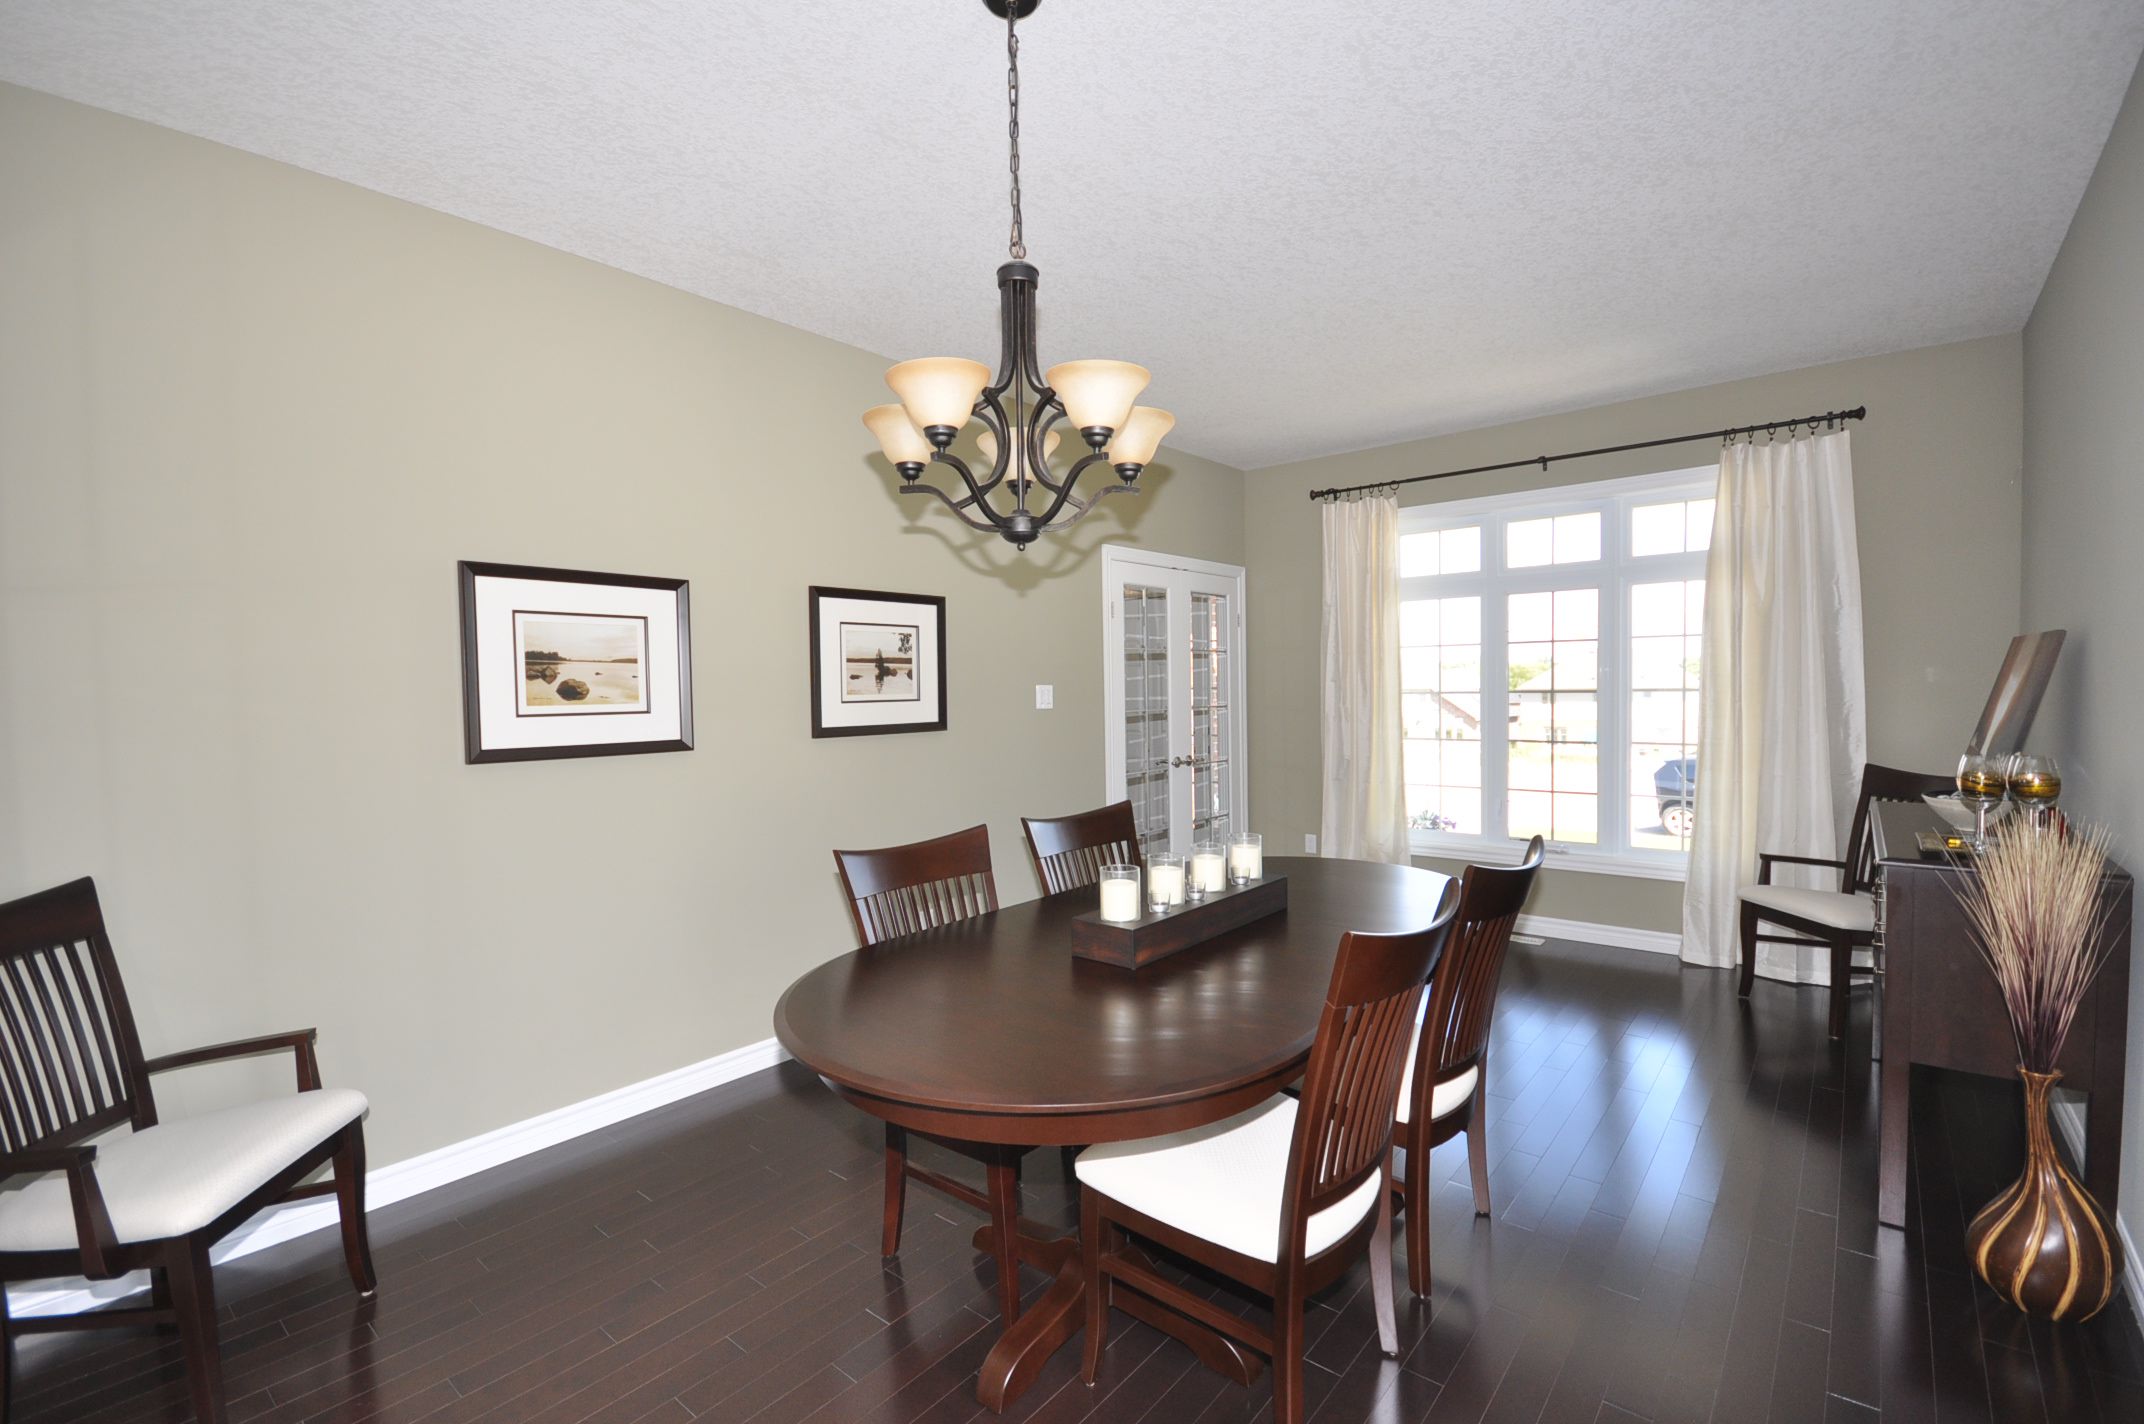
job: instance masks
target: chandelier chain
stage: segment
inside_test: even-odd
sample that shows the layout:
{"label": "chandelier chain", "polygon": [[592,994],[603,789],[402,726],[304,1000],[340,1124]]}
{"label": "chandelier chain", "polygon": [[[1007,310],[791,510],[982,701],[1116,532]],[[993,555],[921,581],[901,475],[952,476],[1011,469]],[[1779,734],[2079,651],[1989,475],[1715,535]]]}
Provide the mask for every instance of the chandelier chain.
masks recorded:
{"label": "chandelier chain", "polygon": [[1009,149],[1011,221],[1009,239],[1009,255],[1015,260],[1024,260],[1027,254],[1024,239],[1021,203],[1019,134],[1019,45],[1016,28],[1018,5],[1014,3],[1006,6],[1008,27],[1007,40],[1008,63]]}

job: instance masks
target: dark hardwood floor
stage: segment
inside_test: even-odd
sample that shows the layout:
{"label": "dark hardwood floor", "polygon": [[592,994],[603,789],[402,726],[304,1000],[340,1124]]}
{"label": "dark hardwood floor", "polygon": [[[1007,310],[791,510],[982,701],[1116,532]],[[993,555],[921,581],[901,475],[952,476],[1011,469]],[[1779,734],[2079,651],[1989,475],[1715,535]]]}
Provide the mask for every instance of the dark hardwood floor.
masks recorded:
{"label": "dark hardwood floor", "polygon": [[[1359,1270],[1318,1301],[1308,1336],[1310,1418],[1323,1421],[2144,1421],[2144,1344],[2125,1296],[2088,1325],[2057,1329],[2023,1321],[1970,1279],[1960,1245],[1966,1217],[2001,1186],[2022,1152],[2014,1089],[1933,1074],[1918,1093],[1911,1225],[1901,1233],[1875,1223],[1875,1112],[1864,993],[1843,1051],[1826,1040],[1824,994],[1761,981],[1747,1007],[1734,998],[1731,975],[1630,952],[1557,944],[1514,947],[1493,1042],[1489,1113],[1495,1219],[1473,1218],[1461,1141],[1436,1154],[1434,1299],[1401,1298],[1402,1358],[1378,1354],[1366,1277]],[[233,1418],[255,1424],[510,1421],[959,1421],[979,1418],[971,1378],[995,1333],[991,1271],[968,1244],[977,1219],[917,1188],[900,1259],[879,1264],[879,1130],[791,1064],[374,1214],[378,1300],[354,1300],[329,1231],[218,1269]],[[1271,1417],[1269,1387],[1226,1385],[1171,1340],[1118,1318],[1098,1387],[1080,1385],[1074,1344],[1006,1417],[1042,1421],[1239,1421]],[[17,1420],[141,1424],[186,1418],[177,1346],[169,1336],[116,1333],[34,1339],[17,1345]],[[1051,1152],[1030,1159],[1029,1215],[1071,1226],[1076,1214]]]}

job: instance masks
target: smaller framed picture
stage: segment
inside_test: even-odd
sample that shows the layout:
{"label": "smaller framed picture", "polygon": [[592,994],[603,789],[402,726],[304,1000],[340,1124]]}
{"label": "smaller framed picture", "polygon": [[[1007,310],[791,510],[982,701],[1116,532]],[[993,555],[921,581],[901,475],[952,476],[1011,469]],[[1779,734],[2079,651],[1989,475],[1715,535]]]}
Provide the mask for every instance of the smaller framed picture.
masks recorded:
{"label": "smaller framed picture", "polygon": [[814,586],[809,589],[809,627],[813,737],[828,737],[946,730],[945,598]]}
{"label": "smaller framed picture", "polygon": [[464,561],[458,565],[461,609],[466,762],[472,763],[685,750],[693,746],[688,585],[684,580]]}

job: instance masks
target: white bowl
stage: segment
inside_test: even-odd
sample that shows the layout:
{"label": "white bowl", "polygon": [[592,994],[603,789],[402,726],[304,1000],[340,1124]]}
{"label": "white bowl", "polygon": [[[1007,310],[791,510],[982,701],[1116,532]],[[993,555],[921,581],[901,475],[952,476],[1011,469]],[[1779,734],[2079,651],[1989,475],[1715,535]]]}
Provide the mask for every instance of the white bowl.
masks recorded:
{"label": "white bowl", "polygon": [[[1975,810],[1954,793],[1943,795],[1924,794],[1923,801],[1954,829],[1966,832],[1973,830],[1975,823]],[[1988,824],[1992,826],[2011,811],[2013,803],[2005,800],[1990,805],[1988,812]]]}

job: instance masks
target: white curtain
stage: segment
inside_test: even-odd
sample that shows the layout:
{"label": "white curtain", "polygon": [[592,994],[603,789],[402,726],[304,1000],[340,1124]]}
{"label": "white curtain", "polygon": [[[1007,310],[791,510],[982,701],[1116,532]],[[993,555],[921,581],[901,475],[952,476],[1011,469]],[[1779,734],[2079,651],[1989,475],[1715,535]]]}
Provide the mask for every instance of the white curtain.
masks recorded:
{"label": "white curtain", "polygon": [[[1707,568],[1695,823],[1685,895],[1682,959],[1721,967],[1739,962],[1739,889],[1756,881],[1759,851],[1836,858],[1852,813],[1866,752],[1862,612],[1848,433],[1842,432],[1764,444],[1729,444],[1722,452],[1714,527]],[[1764,944],[1756,972],[1809,983],[1828,981],[1824,951]],[[1837,872],[1780,866],[1773,883],[1837,890]]]}
{"label": "white curtain", "polygon": [[1323,555],[1323,650],[1322,739],[1324,788],[1319,847],[1323,855],[1406,864],[1410,856],[1402,764],[1403,746],[1400,676],[1398,501],[1390,491],[1326,500],[1322,507]]}

